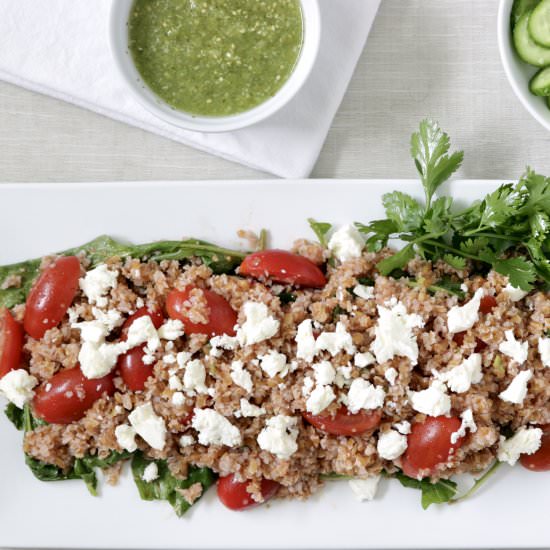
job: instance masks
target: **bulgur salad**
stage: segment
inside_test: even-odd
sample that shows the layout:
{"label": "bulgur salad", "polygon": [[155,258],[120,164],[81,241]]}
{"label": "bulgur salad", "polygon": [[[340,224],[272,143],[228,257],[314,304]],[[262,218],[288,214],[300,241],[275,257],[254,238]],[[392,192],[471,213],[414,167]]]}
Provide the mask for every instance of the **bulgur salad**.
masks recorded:
{"label": "bulgur salad", "polygon": [[[102,469],[108,482],[115,484],[125,462],[129,462],[141,498],[168,501],[181,516],[215,483],[221,503],[234,510],[243,510],[275,498],[307,498],[331,479],[347,479],[357,499],[372,500],[381,477],[397,479],[404,486],[421,490],[423,506],[455,502],[472,493],[501,463],[520,464],[532,471],[550,471],[550,179],[528,171],[517,184],[506,184],[466,209],[457,209],[450,197],[435,194],[462,162],[462,153],[449,154],[449,137],[428,119],[412,137],[411,150],[425,193],[424,203],[398,191],[384,196],[386,219],[337,227],[310,219],[318,241],[297,240],[290,251],[267,249],[265,233],[251,244],[252,252],[230,251],[199,240],[166,241],[134,246],[103,237],[76,249],[0,269],[0,391],[9,401],[5,414],[24,435],[25,461],[37,478],[44,481],[80,479],[97,495],[97,470]],[[472,473],[476,481],[466,494],[459,494],[454,475]],[[396,238],[405,244],[397,253],[387,245]]]}

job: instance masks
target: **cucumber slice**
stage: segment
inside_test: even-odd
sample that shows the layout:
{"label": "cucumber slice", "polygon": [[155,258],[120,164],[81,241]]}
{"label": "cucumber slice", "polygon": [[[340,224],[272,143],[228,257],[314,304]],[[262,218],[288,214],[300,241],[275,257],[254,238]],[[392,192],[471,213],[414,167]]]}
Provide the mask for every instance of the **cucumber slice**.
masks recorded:
{"label": "cucumber slice", "polygon": [[540,2],[542,0],[514,0],[513,6],[511,12],[511,23],[512,29],[514,28],[521,17],[526,13],[533,10]]}
{"label": "cucumber slice", "polygon": [[534,95],[541,96],[550,96],[550,66],[540,70],[531,80],[529,86],[530,90]]}
{"label": "cucumber slice", "polygon": [[542,47],[535,43],[530,36],[528,30],[529,20],[532,12],[528,12],[521,17],[513,31],[513,40],[515,48],[520,58],[524,61],[532,65],[539,67],[545,67],[550,65],[550,49]]}
{"label": "cucumber slice", "polygon": [[528,30],[531,37],[538,45],[545,47],[550,47],[550,0],[542,0],[538,6],[533,11],[529,20]]}

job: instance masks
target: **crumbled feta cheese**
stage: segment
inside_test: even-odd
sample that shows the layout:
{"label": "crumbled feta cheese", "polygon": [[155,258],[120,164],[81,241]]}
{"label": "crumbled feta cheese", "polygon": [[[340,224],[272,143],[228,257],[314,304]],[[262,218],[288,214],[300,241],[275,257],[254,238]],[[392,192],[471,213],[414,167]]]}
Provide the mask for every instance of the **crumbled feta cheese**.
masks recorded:
{"label": "crumbled feta cheese", "polygon": [[528,292],[516,287],[513,287],[509,282],[503,290],[503,291],[509,298],[512,302],[516,302],[521,300],[530,293]]}
{"label": "crumbled feta cheese", "polygon": [[380,434],[377,445],[377,451],[380,457],[385,460],[395,460],[403,454],[407,448],[407,436],[400,433],[394,430],[389,430]]}
{"label": "crumbled feta cheese", "polygon": [[483,377],[482,372],[482,356],[478,353],[473,353],[459,365],[445,372],[438,374],[438,378],[447,384],[448,388],[455,393],[463,393],[468,391],[472,384],[480,383]]}
{"label": "crumbled feta cheese", "polygon": [[184,335],[184,326],[181,320],[174,319],[170,319],[163,324],[158,330],[158,338],[165,340],[172,341],[177,339]]}
{"label": "crumbled feta cheese", "polygon": [[232,362],[231,367],[231,378],[234,383],[238,386],[244,389],[247,393],[251,393],[253,388],[253,384],[251,374],[244,369],[243,361],[237,360]]}
{"label": "crumbled feta cheese", "polygon": [[296,452],[298,448],[296,441],[299,432],[297,428],[297,418],[283,415],[277,415],[267,420],[265,426],[260,433],[257,438],[258,443],[261,449],[269,452],[275,455],[282,460],[286,460]]}
{"label": "crumbled feta cheese", "polygon": [[349,224],[342,227],[333,233],[330,238],[327,246],[329,250],[336,258],[342,262],[347,261],[351,259],[360,257],[364,246],[364,240],[361,234],[353,225]]}
{"label": "crumbled feta cheese", "polygon": [[459,439],[465,437],[468,429],[472,433],[477,432],[477,426],[473,417],[473,411],[469,408],[462,413],[461,416],[462,421],[461,425],[457,431],[452,433],[450,438],[452,445],[456,444]]}
{"label": "crumbled feta cheese", "polygon": [[310,394],[306,402],[306,410],[312,414],[317,415],[329,406],[336,398],[334,392],[330,386],[317,386]]}
{"label": "crumbled feta cheese", "polygon": [[163,356],[162,360],[164,363],[169,365],[177,363],[176,362],[176,357],[172,354],[167,354]]}
{"label": "crumbled feta cheese", "polygon": [[362,353],[356,353],[354,357],[354,365],[360,368],[364,368],[371,365],[375,362],[375,357],[369,352]]}
{"label": "crumbled feta cheese", "polygon": [[79,319],[79,315],[75,309],[76,308],[70,307],[67,311],[69,322],[71,325],[75,324],[78,320]]}
{"label": "crumbled feta cheese", "polygon": [[311,392],[314,386],[314,382],[312,378],[308,376],[304,377],[304,381],[302,389],[302,394],[304,397],[310,395]]}
{"label": "crumbled feta cheese", "polygon": [[183,406],[185,403],[185,398],[184,394],[180,391],[176,391],[172,396],[172,404],[175,406]]}
{"label": "crumbled feta cheese", "polygon": [[185,366],[184,378],[183,379],[184,387],[189,393],[194,391],[201,394],[207,393],[207,389],[205,385],[206,375],[206,371],[204,365],[200,360],[196,359],[188,362]]}
{"label": "crumbled feta cheese", "polygon": [[99,343],[84,341],[78,355],[81,370],[85,377],[89,379],[96,379],[104,377],[112,371],[116,365],[119,356],[128,350],[127,344],[123,342],[115,343]]}
{"label": "crumbled feta cheese", "polygon": [[151,462],[151,463],[147,465],[145,469],[141,478],[145,483],[150,483],[156,480],[159,476],[158,467],[155,462]]}
{"label": "crumbled feta cheese", "polygon": [[97,321],[102,324],[106,327],[107,334],[123,324],[124,320],[121,313],[117,310],[111,309],[107,311],[104,311],[96,307],[92,307],[92,313]]}
{"label": "crumbled feta cheese", "polygon": [[395,383],[398,376],[398,372],[394,367],[390,367],[385,371],[384,376],[392,387]]}
{"label": "crumbled feta cheese", "polygon": [[481,300],[485,293],[481,287],[475,293],[472,299],[463,306],[454,306],[448,311],[447,319],[448,329],[450,333],[455,333],[467,330],[473,326],[477,321],[479,317],[479,309]]}
{"label": "crumbled feta cheese", "polygon": [[165,446],[167,433],[164,419],[156,415],[151,403],[150,402],[137,407],[132,411],[128,417],[131,425],[142,439],[153,448],[157,450],[162,450]]}
{"label": "crumbled feta cheese", "polygon": [[129,452],[133,452],[137,449],[137,445],[135,441],[135,438],[137,434],[136,430],[132,427],[126,424],[116,426],[115,431],[115,435],[118,445],[125,450]]}
{"label": "crumbled feta cheese", "polygon": [[247,399],[242,398],[240,401],[240,415],[245,418],[252,417],[258,417],[266,414],[266,410],[263,408],[250,403]]}
{"label": "crumbled feta cheese", "polygon": [[322,332],[318,337],[315,343],[315,348],[316,352],[323,351],[328,351],[333,357],[343,351],[349,354],[354,354],[356,350],[350,333],[348,333],[343,323],[337,322],[335,332]]}
{"label": "crumbled feta cheese", "polygon": [[154,325],[151,318],[147,315],[135,319],[128,329],[126,341],[129,349],[131,349],[145,343],[148,350],[152,352],[160,347],[160,341],[157,330]]}
{"label": "crumbled feta cheese", "polygon": [[155,361],[155,354],[147,350],[147,348],[146,347],[145,352],[145,353],[142,358],[142,362],[146,365],[152,365]]}
{"label": "crumbled feta cheese", "polygon": [[91,321],[86,321],[72,324],[70,328],[80,330],[82,341],[99,344],[104,342],[110,331],[108,327],[105,324],[98,320]]}
{"label": "crumbled feta cheese", "polygon": [[312,361],[315,355],[315,339],[313,335],[312,322],[310,319],[306,319],[298,325],[297,332],[295,339],[297,346],[297,351],[296,355],[298,359],[302,359],[308,362]]}
{"label": "crumbled feta cheese", "polygon": [[407,435],[411,433],[411,426],[410,422],[405,420],[400,422],[393,425],[393,429],[397,430],[400,434],[405,435]]}
{"label": "crumbled feta cheese", "polygon": [[334,382],[339,388],[343,388],[347,382],[351,380],[352,367],[350,365],[346,366],[341,366],[336,369],[336,376]]}
{"label": "crumbled feta cheese", "polygon": [[505,340],[499,344],[499,351],[512,358],[513,361],[521,365],[527,360],[528,354],[528,341],[522,342],[516,340],[513,330],[507,330],[505,333]]}
{"label": "crumbled feta cheese", "polygon": [[374,296],[374,287],[360,284],[357,284],[353,289],[353,293],[357,296],[363,299],[368,300],[372,299]]}
{"label": "crumbled feta cheese", "polygon": [[542,364],[546,367],[550,367],[550,337],[541,337],[538,342],[538,350],[541,358]]}
{"label": "crumbled feta cheese", "polygon": [[314,364],[313,367],[315,380],[317,385],[329,385],[333,383],[336,375],[336,371],[332,365],[329,361],[324,361]]}
{"label": "crumbled feta cheese", "polygon": [[451,399],[447,393],[445,384],[439,380],[435,380],[427,389],[416,392],[413,391],[409,393],[412,408],[418,412],[431,416],[436,416],[447,415],[451,409]]}
{"label": "crumbled feta cheese", "polygon": [[350,487],[356,498],[360,501],[372,501],[376,494],[381,475],[376,475],[363,479],[355,479],[348,482]]}
{"label": "crumbled feta cheese", "polygon": [[375,339],[372,344],[371,348],[375,355],[378,363],[383,363],[390,360],[397,355],[409,358],[413,366],[417,364],[419,350],[416,337],[413,332],[413,328],[420,328],[424,326],[424,322],[421,316],[414,314],[407,314],[405,306],[394,298],[385,304],[390,307],[378,306],[379,319],[375,327]]}
{"label": "crumbled feta cheese", "polygon": [[19,369],[15,370],[11,370],[0,379],[0,394],[4,395],[9,401],[19,408],[22,409],[26,403],[34,397],[34,387],[38,384],[38,380],[23,369]]}
{"label": "crumbled feta cheese", "polygon": [[500,462],[507,462],[509,465],[514,466],[522,454],[532,455],[541,447],[543,431],[539,428],[521,427],[509,440],[501,435],[499,448],[497,453],[497,457]]}
{"label": "crumbled feta cheese", "polygon": [[201,409],[195,408],[192,423],[192,427],[199,432],[198,442],[203,445],[225,445],[231,447],[235,447],[241,445],[242,439],[239,429],[230,423],[228,419],[213,409]]}
{"label": "crumbled feta cheese", "polygon": [[518,373],[507,388],[507,389],[499,394],[500,399],[507,402],[520,405],[523,403],[528,391],[528,383],[531,379],[533,375],[532,370],[526,370]]}
{"label": "crumbled feta cheese", "polygon": [[80,279],[79,286],[87,298],[90,304],[97,304],[98,307],[105,307],[108,302],[106,296],[112,288],[116,288],[119,273],[118,270],[110,270],[106,264],[101,264],[94,269],[88,271],[84,277]]}
{"label": "crumbled feta cheese", "polygon": [[237,337],[232,337],[224,334],[219,336],[215,336],[210,339],[211,350],[210,351],[210,355],[214,357],[220,357],[224,350],[232,351],[236,349],[238,345],[238,341]]}
{"label": "crumbled feta cheese", "polygon": [[139,309],[143,308],[145,306],[145,302],[144,302],[143,298],[139,297],[136,300],[136,308]]}
{"label": "crumbled feta cheese", "polygon": [[237,339],[242,346],[251,345],[273,337],[279,331],[280,322],[269,314],[269,310],[266,304],[247,301],[243,307],[246,320],[237,330]]}
{"label": "crumbled feta cheese", "polygon": [[285,377],[288,372],[287,358],[284,354],[276,352],[275,350],[271,350],[267,355],[260,357],[260,367],[270,378],[274,378],[276,376]]}
{"label": "crumbled feta cheese", "polygon": [[386,393],[382,387],[373,385],[368,381],[361,378],[357,378],[352,382],[347,395],[348,408],[350,412],[354,414],[358,412],[362,409],[370,410],[379,408],[383,406]]}
{"label": "crumbled feta cheese", "polygon": [[191,435],[182,435],[179,439],[179,446],[182,447],[186,447],[194,444],[195,440],[193,436]]}
{"label": "crumbled feta cheese", "polygon": [[191,360],[192,354],[188,352],[178,352],[176,356],[176,361],[179,368],[181,369],[185,368],[186,364]]}
{"label": "crumbled feta cheese", "polygon": [[169,377],[169,381],[168,381],[170,389],[180,391],[184,389],[182,381],[177,375],[173,374]]}

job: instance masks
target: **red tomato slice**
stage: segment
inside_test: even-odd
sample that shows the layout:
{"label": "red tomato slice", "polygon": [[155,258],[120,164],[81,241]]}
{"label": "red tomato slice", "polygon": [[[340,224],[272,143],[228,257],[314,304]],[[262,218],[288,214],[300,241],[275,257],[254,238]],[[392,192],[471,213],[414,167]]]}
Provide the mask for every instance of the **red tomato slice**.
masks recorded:
{"label": "red tomato slice", "polygon": [[[237,314],[232,308],[230,304],[221,296],[212,291],[192,286],[189,286],[182,290],[173,290],[168,294],[166,302],[166,307],[169,317],[173,319],[178,319],[182,321],[184,325],[185,334],[207,334],[211,336],[226,334],[230,336],[235,336],[235,326],[237,323]],[[209,312],[207,323],[195,323],[190,321],[187,315],[187,310],[190,305],[191,293],[195,290],[199,291],[205,299]]]}
{"label": "red tomato slice", "polygon": [[243,261],[239,269],[240,273],[257,279],[266,278],[278,283],[282,283],[305,287],[318,288],[323,288],[326,284],[326,277],[317,265],[305,257],[282,250],[267,250],[254,253],[246,257]]}
{"label": "red tomato slice", "polygon": [[550,471],[550,425],[539,426],[543,431],[542,444],[537,452],[531,455],[522,455],[520,461],[522,465],[529,470],[539,472],[546,471]]}
{"label": "red tomato slice", "polygon": [[497,302],[495,298],[495,297],[488,295],[487,296],[483,296],[480,301],[480,305],[479,309],[481,313],[486,314],[487,314],[491,313],[493,309],[497,306]]}
{"label": "red tomato slice", "polygon": [[[251,508],[260,504],[253,499],[251,494],[246,489],[249,482],[247,481],[242,482],[237,480],[234,475],[229,475],[224,477],[220,477],[217,484],[217,493],[220,500],[226,507],[232,510],[238,511]],[[261,491],[264,503],[273,497],[280,488],[280,484],[271,480],[263,479],[261,482]]]}
{"label": "red tomato slice", "polygon": [[313,415],[308,412],[303,412],[302,415],[305,420],[320,430],[329,434],[349,436],[359,435],[375,428],[379,425],[382,417],[382,410],[369,411],[363,410],[355,414],[350,413],[346,407],[342,405],[335,415]]}
{"label": "red tomato slice", "polygon": [[102,378],[91,380],[84,376],[79,366],[56,373],[50,380],[38,387],[33,400],[34,414],[47,422],[57,424],[68,424],[80,420],[93,405],[103,394],[112,395],[115,391],[112,373]]}
{"label": "red tomato slice", "polygon": [[23,327],[13,317],[11,313],[7,308],[0,311],[0,379],[11,370],[16,370],[19,366],[21,358],[24,339]]}
{"label": "red tomato slice", "polygon": [[62,320],[71,304],[78,289],[80,274],[80,262],[76,256],[60,257],[42,272],[34,284],[28,296],[26,303],[24,322],[24,327],[27,334],[36,339],[42,338],[47,330],[57,326]]}
{"label": "red tomato slice", "polygon": [[434,469],[439,464],[447,461],[450,457],[452,452],[460,448],[465,438],[461,438],[454,444],[451,443],[451,434],[457,431],[461,425],[461,419],[454,417],[437,416],[439,417],[428,417],[424,422],[412,424],[411,432],[408,437],[408,447],[403,462],[412,470]]}

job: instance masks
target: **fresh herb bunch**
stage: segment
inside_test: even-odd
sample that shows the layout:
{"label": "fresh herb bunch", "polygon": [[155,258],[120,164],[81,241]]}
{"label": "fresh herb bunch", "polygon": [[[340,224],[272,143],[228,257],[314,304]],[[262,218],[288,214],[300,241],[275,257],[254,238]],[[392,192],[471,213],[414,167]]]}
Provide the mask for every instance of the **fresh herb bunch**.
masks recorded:
{"label": "fresh herb bunch", "polygon": [[397,191],[383,195],[383,201],[387,218],[366,224],[356,223],[357,228],[366,236],[367,250],[378,251],[385,247],[390,239],[399,239],[407,244],[398,252],[377,264],[382,275],[390,275],[394,270],[402,269],[417,255],[432,261],[442,260],[458,270],[466,268],[468,261],[482,270],[490,268],[507,277],[513,286],[529,291],[536,285],[550,288],[550,179],[528,170],[517,184],[505,184],[464,210],[455,211],[451,196],[436,196],[436,191],[462,164],[463,152],[449,153],[450,139],[434,121],[428,119],[421,122],[419,130],[411,136],[411,152],[424,189],[425,205],[405,193]]}

